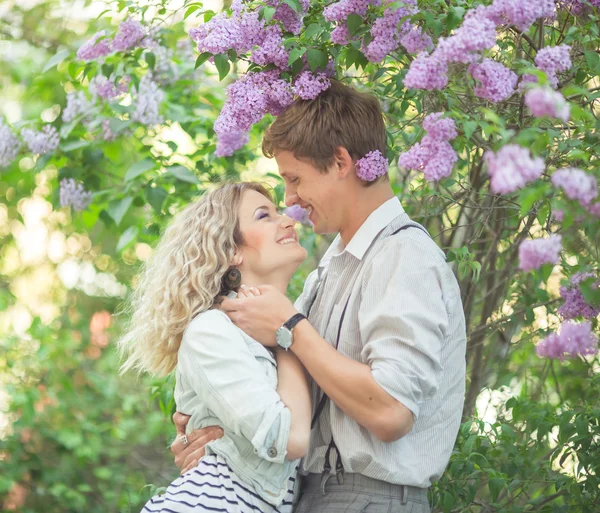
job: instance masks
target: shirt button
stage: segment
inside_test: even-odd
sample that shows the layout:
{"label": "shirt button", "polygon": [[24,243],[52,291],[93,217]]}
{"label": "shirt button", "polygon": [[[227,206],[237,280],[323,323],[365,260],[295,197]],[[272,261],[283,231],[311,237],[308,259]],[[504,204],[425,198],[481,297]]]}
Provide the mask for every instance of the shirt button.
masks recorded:
{"label": "shirt button", "polygon": [[270,458],[275,458],[277,455],[278,454],[276,449],[273,447],[272,447],[268,449],[267,453]]}

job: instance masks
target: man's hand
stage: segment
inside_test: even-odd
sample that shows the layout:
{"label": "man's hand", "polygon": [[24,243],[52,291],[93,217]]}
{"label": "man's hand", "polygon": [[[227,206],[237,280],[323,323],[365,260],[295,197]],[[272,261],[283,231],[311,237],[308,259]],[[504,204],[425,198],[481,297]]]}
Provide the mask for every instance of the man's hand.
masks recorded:
{"label": "man's hand", "polygon": [[225,312],[236,325],[251,337],[268,347],[273,347],[277,346],[275,335],[277,329],[297,312],[293,305],[288,298],[271,285],[260,286],[255,290],[251,287],[242,286],[238,299],[225,299],[222,303],[220,309]]}
{"label": "man's hand", "polygon": [[175,457],[175,464],[180,470],[181,475],[194,468],[205,454],[205,445],[211,441],[215,440],[223,436],[223,430],[217,426],[211,426],[193,431],[187,435],[188,445],[184,444],[181,438],[185,433],[185,427],[191,417],[176,411],[172,418],[177,430],[177,436],[171,445],[171,450]]}

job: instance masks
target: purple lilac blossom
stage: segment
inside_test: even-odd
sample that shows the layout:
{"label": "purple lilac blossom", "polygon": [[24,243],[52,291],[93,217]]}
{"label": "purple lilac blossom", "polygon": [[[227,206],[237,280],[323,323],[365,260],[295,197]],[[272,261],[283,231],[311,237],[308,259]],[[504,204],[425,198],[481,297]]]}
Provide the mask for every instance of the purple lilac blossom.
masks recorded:
{"label": "purple lilac blossom", "polygon": [[112,43],[112,48],[116,51],[127,51],[139,45],[146,35],[143,26],[137,21],[129,18],[121,23]]}
{"label": "purple lilac blossom", "polygon": [[215,153],[215,156],[219,157],[230,156],[249,142],[249,135],[247,132],[239,131],[230,131],[218,136]]}
{"label": "purple lilac blossom", "polygon": [[19,140],[2,118],[0,118],[0,168],[8,167],[14,160],[20,151],[21,145]]}
{"label": "purple lilac blossom", "polygon": [[366,15],[369,5],[378,5],[380,1],[362,0],[341,0],[327,6],[323,11],[323,15],[326,21],[336,21],[338,22],[346,20],[350,14],[356,14],[363,17]]}
{"label": "purple lilac blossom", "polygon": [[495,194],[504,194],[513,192],[523,187],[528,183],[537,179],[542,175],[544,168],[544,160],[540,157],[531,158],[529,150],[518,145],[514,144],[508,144],[495,153],[487,151],[484,156],[485,161],[488,167],[488,172],[491,177],[491,191]]}
{"label": "purple lilac blossom", "polygon": [[50,125],[45,125],[40,132],[32,129],[24,129],[21,131],[21,135],[32,153],[38,155],[54,152],[59,144],[59,136],[56,128]]}
{"label": "purple lilac blossom", "polygon": [[567,357],[572,357],[592,355],[596,354],[598,347],[598,341],[597,337],[592,331],[592,324],[588,321],[578,323],[571,321],[566,321],[561,324],[559,333],[552,333],[546,338],[537,344],[536,349],[537,356],[553,359],[563,360]]}
{"label": "purple lilac blossom", "polygon": [[369,61],[374,62],[381,62],[391,52],[397,49],[400,44],[399,38],[410,30],[412,26],[409,21],[405,21],[398,29],[398,24],[402,18],[415,13],[417,9],[402,7],[396,8],[388,7],[384,12],[383,16],[379,18],[374,22],[370,32],[372,38],[369,44],[363,48],[363,52]]}
{"label": "purple lilac blossom", "polygon": [[515,25],[520,31],[527,31],[534,21],[540,18],[553,18],[555,15],[555,5],[554,0],[494,0],[494,5],[501,9],[503,14],[510,24]]}
{"label": "purple lilac blossom", "polygon": [[79,91],[77,92],[68,92],[66,100],[66,106],[62,113],[62,120],[67,123],[68,123],[83,115],[88,114],[92,111],[94,107],[93,103],[88,100],[83,91]]}
{"label": "purple lilac blossom", "polygon": [[544,264],[555,264],[558,262],[561,249],[562,236],[553,234],[547,238],[543,238],[523,241],[519,246],[518,250],[519,258],[519,270],[528,271],[540,268]]}
{"label": "purple lilac blossom", "polygon": [[585,206],[590,205],[598,196],[598,180],[593,176],[586,173],[582,170],[577,168],[565,168],[555,171],[550,178],[554,186],[562,188],[569,199],[580,201]]}
{"label": "purple lilac blossom", "polygon": [[133,99],[132,105],[136,108],[131,114],[132,120],[148,126],[159,124],[163,122],[163,117],[159,115],[159,107],[164,98],[164,93],[159,87],[157,83],[153,81],[152,75],[148,73],[140,80],[138,89]]}
{"label": "purple lilac blossom", "polygon": [[300,224],[309,226],[313,226],[313,223],[310,221],[307,210],[303,208],[296,204],[292,206],[285,209],[283,213],[287,216]]}
{"label": "purple lilac blossom", "polygon": [[448,141],[454,139],[457,135],[456,126],[454,120],[448,117],[444,118],[444,112],[438,112],[436,113],[432,113],[425,117],[422,125],[424,130],[427,131],[429,137],[435,140],[442,141]]}
{"label": "purple lilac blossom", "polygon": [[411,64],[407,73],[404,79],[404,86],[408,88],[431,90],[442,89],[448,84],[447,68],[447,64],[434,55],[429,55],[425,52],[421,52]]}
{"label": "purple lilac blossom", "polygon": [[99,31],[78,49],[77,54],[78,59],[85,61],[91,61],[96,60],[111,53],[112,52],[110,40],[105,38],[99,41],[97,40],[106,36],[106,31]]}
{"label": "purple lilac blossom", "polygon": [[555,89],[558,85],[557,73],[565,71],[572,67],[572,62],[570,56],[570,46],[563,44],[562,45],[545,47],[539,50],[534,60],[537,68],[546,73],[550,85]]}
{"label": "purple lilac blossom", "polygon": [[593,204],[592,204],[588,207],[587,208],[589,213],[594,216],[596,217],[600,217],[600,202],[598,202]]}
{"label": "purple lilac blossom", "polygon": [[469,67],[469,72],[480,84],[475,87],[474,91],[475,95],[495,103],[506,100],[514,93],[518,77],[514,72],[501,63],[486,58],[479,64],[474,64]]}
{"label": "purple lilac blossom", "polygon": [[562,94],[548,87],[536,87],[529,90],[525,95],[524,101],[534,116],[539,117],[545,116],[558,118],[565,122],[569,121],[570,115],[570,109],[569,105]]}
{"label": "purple lilac blossom", "polygon": [[400,38],[400,42],[409,54],[416,54],[433,47],[433,42],[430,36],[419,28],[415,26]]}
{"label": "purple lilac blossom", "polygon": [[101,124],[102,132],[102,138],[106,141],[111,141],[115,139],[116,139],[116,135],[112,130],[110,124],[110,120],[106,119],[104,119]]}
{"label": "purple lilac blossom", "polygon": [[[572,277],[568,285],[560,287],[560,295],[564,302],[558,309],[558,314],[564,319],[573,319],[580,316],[586,319],[592,319],[596,317],[600,314],[600,306],[596,307],[587,303],[581,291],[579,284],[589,278],[598,278],[594,273],[575,273]],[[593,285],[593,288],[597,288],[600,282],[596,281]]]}
{"label": "purple lilac blossom", "polygon": [[310,7],[310,0],[300,0],[302,10],[302,14],[297,13],[287,4],[280,0],[268,0],[265,4],[277,8],[272,19],[280,21],[283,25],[285,30],[294,34],[298,34],[302,27],[303,15],[307,13]]}
{"label": "purple lilac blossom", "polygon": [[271,63],[282,69],[288,68],[288,63],[289,53],[285,50],[281,29],[278,25],[271,25],[266,27],[264,40],[261,43],[252,53],[250,57],[251,61],[261,66],[265,66]]}
{"label": "purple lilac blossom", "polygon": [[388,172],[388,161],[378,149],[373,151],[369,152],[363,157],[356,161],[356,174],[362,181],[371,182],[384,175]]}
{"label": "purple lilac blossom", "polygon": [[432,54],[446,63],[456,62],[467,63],[473,63],[477,61],[481,52],[491,48],[497,43],[496,26],[489,19],[471,17],[466,19],[461,26],[455,30],[454,34],[447,38],[440,38],[437,47]]}
{"label": "purple lilac blossom", "polygon": [[[146,38],[143,46],[151,51],[155,57],[155,63],[152,71],[154,79],[159,85],[164,86],[171,84],[177,80],[179,74],[178,69],[173,59],[174,54],[173,50],[162,45],[157,41],[150,38]],[[192,55],[189,60],[193,60],[193,55]]]}
{"label": "purple lilac blossom", "polygon": [[351,39],[348,27],[347,27],[346,23],[341,23],[336,26],[332,31],[330,35],[330,39],[334,44],[345,45],[349,43]]}
{"label": "purple lilac blossom", "polygon": [[564,211],[561,209],[557,209],[552,212],[552,217],[556,222],[561,223],[563,222],[564,218]]}
{"label": "purple lilac blossom", "polygon": [[92,203],[92,193],[85,190],[82,184],[77,184],[73,178],[60,180],[60,203],[62,207],[71,206],[76,211],[83,211]]}
{"label": "purple lilac blossom", "polygon": [[293,89],[294,94],[304,100],[311,100],[317,97],[321,93],[330,87],[331,83],[326,74],[322,72],[318,72],[315,74],[308,70],[300,73],[295,79]]}

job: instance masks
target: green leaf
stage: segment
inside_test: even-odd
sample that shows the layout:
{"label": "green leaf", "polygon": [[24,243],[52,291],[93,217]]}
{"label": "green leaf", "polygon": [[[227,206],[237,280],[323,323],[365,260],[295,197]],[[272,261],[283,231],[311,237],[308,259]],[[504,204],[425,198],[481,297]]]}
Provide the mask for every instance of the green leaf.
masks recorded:
{"label": "green leaf", "polygon": [[196,69],[209,59],[212,55],[212,54],[208,52],[203,52],[205,53],[200,54],[196,60],[195,64],[194,69]]}
{"label": "green leaf", "polygon": [[60,63],[64,60],[71,55],[71,51],[67,49],[59,51],[48,60],[42,71],[43,73],[47,71]]}
{"label": "green leaf", "polygon": [[264,19],[267,23],[272,19],[275,14],[276,10],[274,7],[269,6],[265,6],[262,10],[262,14]]}
{"label": "green leaf", "polygon": [[134,226],[131,226],[125,230],[120,237],[116,247],[116,252],[120,252],[126,247],[134,240],[138,233],[138,227]]}
{"label": "green leaf", "polygon": [[590,277],[580,283],[580,289],[583,296],[586,302],[591,306],[595,308],[600,306],[600,288],[597,282],[594,277]]}
{"label": "green leaf", "polygon": [[466,140],[470,139],[473,134],[477,128],[477,124],[478,125],[476,121],[465,121],[463,124],[463,128],[465,135]]}
{"label": "green leaf", "polygon": [[156,57],[155,57],[154,53],[150,52],[146,52],[145,55],[145,59],[150,69],[154,69],[156,61]]}
{"label": "green leaf", "polygon": [[125,175],[125,180],[126,182],[130,181],[147,171],[156,167],[156,162],[149,158],[147,158],[132,165],[127,171]]}
{"label": "green leaf", "polygon": [[588,65],[591,69],[596,75],[600,74],[600,56],[597,52],[593,51],[586,51],[585,54],[586,61]]}
{"label": "green leaf", "polygon": [[359,29],[363,24],[364,21],[362,16],[355,14],[350,14],[347,19],[347,25],[350,35],[354,35]]}
{"label": "green leaf", "polygon": [[328,57],[327,53],[315,48],[310,48],[307,52],[307,57],[308,63],[313,73],[320,69],[325,69],[327,65],[328,61]]}
{"label": "green leaf", "polygon": [[186,19],[194,12],[201,7],[200,6],[199,4],[194,4],[196,5],[191,5],[186,11],[184,16],[184,20]]}
{"label": "green leaf", "polygon": [[168,194],[164,188],[160,187],[148,187],[146,190],[146,197],[148,202],[152,207],[157,214],[162,214],[162,206]]}
{"label": "green leaf", "polygon": [[175,176],[178,180],[194,184],[198,184],[200,182],[193,172],[189,169],[180,165],[176,165],[178,166],[173,166],[168,168],[168,172]]}
{"label": "green leaf", "polygon": [[446,19],[446,31],[450,31],[457,27],[465,12],[465,8],[458,6],[452,6],[448,15]]}
{"label": "green leaf", "polygon": [[302,12],[302,6],[299,1],[300,0],[283,0],[285,4],[286,4],[294,10],[297,14],[301,14]]}
{"label": "green leaf", "polygon": [[108,214],[115,222],[117,226],[120,224],[124,216],[130,207],[134,197],[129,196],[118,200],[116,200],[109,203],[106,210]]}
{"label": "green leaf", "polygon": [[299,46],[301,47],[296,47],[291,50],[289,56],[288,61],[288,65],[292,65],[293,63],[304,55],[306,51],[305,47]]}
{"label": "green leaf", "polygon": [[88,146],[90,145],[90,141],[88,141],[83,139],[79,139],[81,140],[77,140],[63,143],[60,145],[60,149],[65,152],[73,151],[73,150]]}
{"label": "green leaf", "polygon": [[323,28],[320,24],[316,23],[311,23],[304,32],[303,34],[304,38],[309,39],[313,38],[316,35],[320,33],[323,29]]}
{"label": "green leaf", "polygon": [[226,77],[230,70],[230,64],[227,56],[222,54],[214,55],[214,59],[219,75],[219,80],[221,81]]}

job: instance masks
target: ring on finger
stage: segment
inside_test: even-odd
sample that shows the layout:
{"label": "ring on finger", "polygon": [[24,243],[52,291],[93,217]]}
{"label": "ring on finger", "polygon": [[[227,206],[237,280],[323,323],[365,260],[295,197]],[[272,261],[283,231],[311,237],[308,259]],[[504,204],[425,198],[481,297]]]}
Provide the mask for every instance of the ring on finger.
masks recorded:
{"label": "ring on finger", "polygon": [[184,446],[185,446],[189,445],[189,441],[186,434],[185,434],[181,436],[180,439]]}

